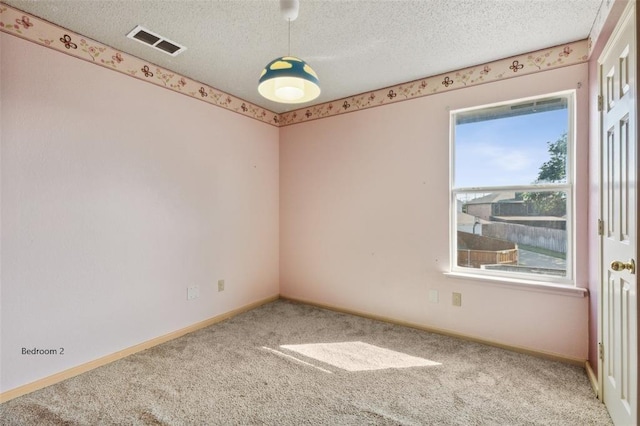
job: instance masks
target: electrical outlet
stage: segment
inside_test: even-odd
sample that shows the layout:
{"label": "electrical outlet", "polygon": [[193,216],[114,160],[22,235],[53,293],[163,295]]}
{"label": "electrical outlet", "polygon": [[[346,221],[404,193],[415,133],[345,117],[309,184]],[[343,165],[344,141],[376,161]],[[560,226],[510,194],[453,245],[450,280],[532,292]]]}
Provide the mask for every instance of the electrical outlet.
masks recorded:
{"label": "electrical outlet", "polygon": [[199,297],[199,288],[198,286],[194,286],[192,287],[188,287],[187,290],[187,300],[191,300],[196,299]]}
{"label": "electrical outlet", "polygon": [[224,291],[225,287],[225,282],[222,278],[222,280],[218,280],[218,292],[220,292]]}
{"label": "electrical outlet", "polygon": [[460,307],[461,305],[462,300],[461,293],[453,292],[452,295],[452,302],[453,306],[457,306]]}
{"label": "electrical outlet", "polygon": [[429,290],[428,298],[430,303],[438,303],[439,301],[439,294],[438,290]]}

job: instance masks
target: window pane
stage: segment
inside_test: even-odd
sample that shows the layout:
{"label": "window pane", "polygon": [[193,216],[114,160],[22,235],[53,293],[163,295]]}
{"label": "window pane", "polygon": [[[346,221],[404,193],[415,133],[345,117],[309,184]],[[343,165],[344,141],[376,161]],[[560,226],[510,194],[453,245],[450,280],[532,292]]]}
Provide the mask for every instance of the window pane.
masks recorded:
{"label": "window pane", "polygon": [[483,193],[472,193],[468,192],[456,194],[457,255],[457,265],[461,267],[527,274],[567,277],[566,257],[568,241],[566,228],[567,212],[567,191],[498,191]]}
{"label": "window pane", "polygon": [[455,168],[454,187],[461,188],[496,186],[528,185],[536,183],[566,183],[568,114],[567,97],[555,97],[522,103],[462,112],[455,114],[455,133],[454,156]]}

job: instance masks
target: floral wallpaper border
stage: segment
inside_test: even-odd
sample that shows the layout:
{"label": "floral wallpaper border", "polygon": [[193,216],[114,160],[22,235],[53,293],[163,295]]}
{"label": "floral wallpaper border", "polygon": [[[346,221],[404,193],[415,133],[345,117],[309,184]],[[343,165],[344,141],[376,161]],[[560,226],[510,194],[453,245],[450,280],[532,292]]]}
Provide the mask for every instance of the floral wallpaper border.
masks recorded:
{"label": "floral wallpaper border", "polygon": [[589,58],[590,40],[582,40],[562,45],[433,76],[329,102],[278,114],[209,86],[157,66],[134,56],[129,55],[4,4],[0,2],[0,31],[10,34],[156,85],[269,124],[280,127],[365,109],[486,83],[586,62]]}
{"label": "floral wallpaper border", "polygon": [[209,86],[162,68],[134,56],[129,55],[46,21],[33,16],[0,2],[0,31],[20,37],[27,40],[136,78],[186,95],[208,103],[278,127],[278,114]]}
{"label": "floral wallpaper border", "polygon": [[388,104],[494,81],[506,79],[586,62],[588,58],[588,40],[582,40],[480,65],[437,75],[394,86],[365,93],[325,103],[280,114],[279,119],[279,125],[284,126]]}

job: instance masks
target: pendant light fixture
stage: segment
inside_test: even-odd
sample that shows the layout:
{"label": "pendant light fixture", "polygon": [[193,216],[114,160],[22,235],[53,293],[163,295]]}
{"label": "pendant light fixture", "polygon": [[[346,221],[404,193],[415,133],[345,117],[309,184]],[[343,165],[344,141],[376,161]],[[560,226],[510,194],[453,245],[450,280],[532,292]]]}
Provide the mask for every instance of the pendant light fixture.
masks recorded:
{"label": "pendant light fixture", "polygon": [[[258,91],[264,97],[275,102],[292,104],[308,102],[318,97],[321,91],[317,75],[304,60],[290,55],[279,57],[269,62],[262,72],[259,80]],[[297,18],[299,7],[299,0],[280,0],[280,7],[282,15],[289,23],[289,53],[291,44],[291,22]]]}

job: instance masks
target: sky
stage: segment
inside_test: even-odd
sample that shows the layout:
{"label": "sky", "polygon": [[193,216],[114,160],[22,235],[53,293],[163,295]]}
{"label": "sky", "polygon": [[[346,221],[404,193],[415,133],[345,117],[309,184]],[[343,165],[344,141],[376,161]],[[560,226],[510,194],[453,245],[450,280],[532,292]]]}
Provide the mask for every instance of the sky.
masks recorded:
{"label": "sky", "polygon": [[537,178],[540,166],[550,158],[547,142],[554,142],[568,129],[567,109],[562,109],[512,117],[457,125],[455,132],[455,166],[454,187],[461,188],[484,186],[507,186],[533,183]]}

